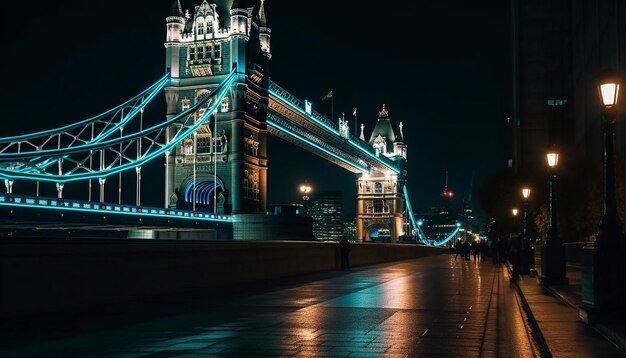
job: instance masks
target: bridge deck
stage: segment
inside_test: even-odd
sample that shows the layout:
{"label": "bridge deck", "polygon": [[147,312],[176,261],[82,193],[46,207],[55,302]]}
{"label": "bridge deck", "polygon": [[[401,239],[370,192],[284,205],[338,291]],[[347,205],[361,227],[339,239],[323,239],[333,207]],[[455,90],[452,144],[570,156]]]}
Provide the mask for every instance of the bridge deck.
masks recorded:
{"label": "bridge deck", "polygon": [[[161,356],[213,354],[220,356],[345,356],[390,357],[421,356],[428,357],[533,356],[533,347],[515,289],[509,283],[505,269],[487,262],[455,261],[449,254],[357,269],[347,273],[339,271],[312,275],[287,283],[273,283],[271,288],[242,290],[235,295],[181,301],[148,309],[146,305],[123,314],[101,313],[88,318],[89,323],[66,317],[64,327],[49,327],[38,322],[38,332],[21,332],[12,325],[10,337],[19,339],[1,344],[1,356],[34,356],[45,352],[49,356]],[[20,333],[26,337],[14,337]]]}

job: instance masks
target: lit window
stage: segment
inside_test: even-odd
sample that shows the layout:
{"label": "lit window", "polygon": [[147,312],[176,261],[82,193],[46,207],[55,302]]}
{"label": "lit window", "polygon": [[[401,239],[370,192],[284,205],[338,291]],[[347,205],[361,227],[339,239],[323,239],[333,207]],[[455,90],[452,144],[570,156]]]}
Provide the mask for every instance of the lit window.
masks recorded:
{"label": "lit window", "polygon": [[202,153],[205,154],[210,153],[210,144],[211,136],[209,135],[198,135],[196,139],[197,143],[197,149],[198,153]]}
{"label": "lit window", "polygon": [[185,111],[190,108],[190,100],[186,98],[181,100],[181,107],[182,111]]}
{"label": "lit window", "polygon": [[221,112],[227,112],[229,108],[229,97],[227,96],[225,96],[222,101],[221,104]]}
{"label": "lit window", "polygon": [[197,34],[200,35],[204,35],[205,31],[205,25],[202,19],[203,18],[198,18],[197,21],[196,25],[197,27]]}

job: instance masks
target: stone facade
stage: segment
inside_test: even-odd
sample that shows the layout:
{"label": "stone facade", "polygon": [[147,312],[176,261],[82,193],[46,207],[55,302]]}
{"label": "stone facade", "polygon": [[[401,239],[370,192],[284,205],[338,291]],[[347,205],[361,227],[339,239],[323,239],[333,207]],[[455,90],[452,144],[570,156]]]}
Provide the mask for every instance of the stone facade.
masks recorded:
{"label": "stone facade", "polygon": [[[167,120],[181,113],[207,95],[235,68],[238,74],[235,82],[217,110],[197,132],[195,138],[189,138],[166,156],[165,169],[166,173],[165,206],[170,207],[182,207],[190,209],[229,214],[259,213],[266,210],[267,165],[266,137],[268,128],[265,122],[268,101],[269,61],[271,56],[269,42],[270,31],[266,21],[263,1],[259,4],[248,6],[240,2],[219,1],[210,3],[205,0],[192,11],[182,9],[180,2],[176,0],[166,21],[167,31],[165,46],[166,50],[166,66],[171,76],[171,85],[165,89],[167,105]],[[167,141],[175,132],[175,128],[169,128]]]}

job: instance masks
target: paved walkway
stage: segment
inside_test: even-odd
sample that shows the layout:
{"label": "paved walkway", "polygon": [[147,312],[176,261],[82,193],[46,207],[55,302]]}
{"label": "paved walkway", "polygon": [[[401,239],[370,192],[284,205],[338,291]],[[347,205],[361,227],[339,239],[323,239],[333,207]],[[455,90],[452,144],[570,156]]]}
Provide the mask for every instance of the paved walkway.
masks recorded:
{"label": "paved walkway", "polygon": [[517,289],[509,282],[506,270],[489,262],[455,261],[450,254],[356,269],[350,272],[336,272],[312,275],[293,283],[258,291],[195,301],[187,301],[154,310],[138,310],[120,315],[100,313],[96,322],[91,318],[75,321],[80,323],[31,327],[33,334],[22,328],[0,338],[0,356],[5,357],[200,357],[213,356],[246,357],[254,356],[349,357],[537,357],[540,351],[533,342]]}
{"label": "paved walkway", "polygon": [[263,289],[247,289],[233,295],[222,293],[207,297],[149,304],[120,311],[116,308],[81,316],[56,316],[56,321],[49,319],[0,325],[0,357],[205,357],[210,356],[247,357],[262,356],[341,357],[623,357],[623,353],[600,334],[599,328],[582,323],[578,317],[577,304],[580,276],[573,267],[567,272],[572,285],[543,289],[534,277],[522,276],[517,286],[510,283],[507,271],[503,266],[454,259],[450,254],[356,269],[350,272],[332,272],[306,276],[286,284],[270,283]]}
{"label": "paved walkway", "polygon": [[[622,357],[626,355],[619,347],[624,347],[624,343],[618,341],[624,339],[624,324],[602,325],[588,325],[580,320],[578,308],[581,303],[581,275],[580,268],[575,266],[568,266],[567,273],[569,285],[542,288],[536,277],[520,276],[518,283],[523,299],[527,304],[552,356],[557,358],[616,357]],[[536,260],[536,267],[540,269],[540,261]],[[604,336],[610,336],[611,342]],[[622,343],[618,345],[610,342]]]}

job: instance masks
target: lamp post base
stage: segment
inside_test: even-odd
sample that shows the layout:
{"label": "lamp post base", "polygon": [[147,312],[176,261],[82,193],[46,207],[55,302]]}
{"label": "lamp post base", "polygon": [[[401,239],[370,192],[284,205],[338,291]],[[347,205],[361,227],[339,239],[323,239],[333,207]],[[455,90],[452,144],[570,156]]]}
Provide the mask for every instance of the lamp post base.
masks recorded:
{"label": "lamp post base", "polygon": [[553,243],[549,241],[541,247],[541,275],[539,280],[541,285],[568,285],[568,280],[566,276],[566,264],[565,249],[561,243]]}
{"label": "lamp post base", "polygon": [[582,302],[579,312],[580,317],[585,323],[606,322],[604,323],[623,321],[626,316],[626,310],[623,304],[624,295],[620,273],[622,267],[618,250],[613,250],[601,249],[595,246],[587,246],[583,247],[582,264],[582,280],[581,284]]}

